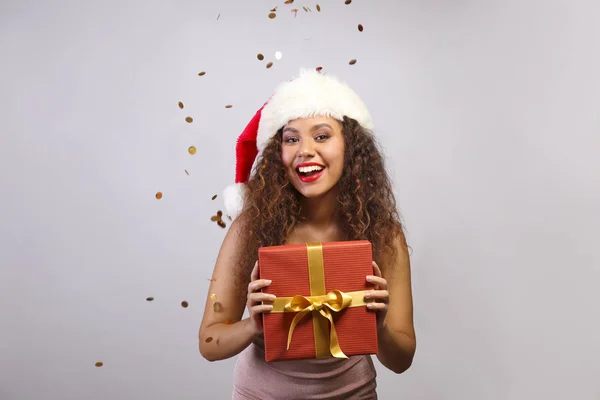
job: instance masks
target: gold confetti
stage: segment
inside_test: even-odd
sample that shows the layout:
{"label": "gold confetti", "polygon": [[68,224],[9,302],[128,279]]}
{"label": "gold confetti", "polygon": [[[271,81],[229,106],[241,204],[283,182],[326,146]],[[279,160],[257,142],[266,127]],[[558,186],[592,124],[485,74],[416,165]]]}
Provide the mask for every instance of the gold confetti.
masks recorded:
{"label": "gold confetti", "polygon": [[225,228],[226,226],[222,219],[222,215],[223,215],[222,211],[219,210],[216,215],[215,215],[211,217],[211,221],[216,222],[218,223],[216,224],[222,228]]}
{"label": "gold confetti", "polygon": [[317,3],[316,8],[319,13],[321,10],[321,8],[319,4],[318,5]]}
{"label": "gold confetti", "polygon": [[361,33],[363,30],[364,29],[362,24],[358,24],[358,29]]}
{"label": "gold confetti", "polygon": [[261,61],[264,60],[264,55],[260,53],[258,54],[257,55],[257,59]]}
{"label": "gold confetti", "polygon": [[217,297],[215,293],[212,293],[210,296],[210,298],[213,302],[217,300]]}
{"label": "gold confetti", "polygon": [[347,5],[351,3],[351,0],[346,0],[345,3]]}
{"label": "gold confetti", "polygon": [[213,305],[213,311],[216,312],[220,312],[222,308],[221,305],[222,304],[218,302],[214,302]]}
{"label": "gold confetti", "polygon": [[273,64],[273,62],[269,62],[266,64],[266,68],[271,68]]}
{"label": "gold confetti", "polygon": [[221,227],[221,228],[225,228],[226,226],[226,224],[221,220],[219,221],[217,221],[217,225]]}
{"label": "gold confetti", "polygon": [[190,304],[186,301],[182,301],[181,304],[181,305],[183,308],[187,308],[189,305]]}
{"label": "gold confetti", "polygon": [[192,123],[193,122],[193,118],[189,116],[185,118],[185,121],[189,123]]}
{"label": "gold confetti", "polygon": [[188,149],[189,154],[193,155],[196,154],[197,149],[196,148],[195,146],[190,146]]}
{"label": "gold confetti", "polygon": [[286,4],[292,4],[294,0],[287,0],[283,3]]}
{"label": "gold confetti", "polygon": [[147,296],[146,301],[153,301],[154,299],[154,297],[148,297]]}
{"label": "gold confetti", "polygon": [[158,192],[155,194],[155,198],[159,200],[161,199],[163,195],[162,192]]}
{"label": "gold confetti", "polygon": [[216,193],[215,195],[212,196],[211,200],[215,200],[217,197]]}
{"label": "gold confetti", "polygon": [[214,339],[212,337],[207,337],[205,341],[207,342],[205,343],[209,343]]}
{"label": "gold confetti", "polygon": [[272,12],[271,13],[270,12],[268,16],[270,19],[274,19],[276,17],[276,13]]}
{"label": "gold confetti", "polygon": [[97,367],[101,367],[103,366],[103,362],[96,362],[95,365]]}
{"label": "gold confetti", "polygon": [[187,169],[184,170],[187,175],[189,176],[189,171],[188,173]]}
{"label": "gold confetti", "polygon": [[291,12],[292,12],[296,15],[293,16],[296,17],[297,16],[297,12],[300,10],[296,9],[292,9]]}
{"label": "gold confetti", "polygon": [[178,105],[180,109],[183,109],[184,108],[184,104],[181,102],[179,102]]}
{"label": "gold confetti", "polygon": [[202,71],[198,73],[199,76],[203,76],[207,73],[204,71]]}
{"label": "gold confetti", "polygon": [[352,65],[356,64],[357,60],[355,59],[351,59],[353,60],[350,60],[349,64]]}
{"label": "gold confetti", "polygon": [[234,106],[230,105],[226,105],[225,108],[231,108]]}

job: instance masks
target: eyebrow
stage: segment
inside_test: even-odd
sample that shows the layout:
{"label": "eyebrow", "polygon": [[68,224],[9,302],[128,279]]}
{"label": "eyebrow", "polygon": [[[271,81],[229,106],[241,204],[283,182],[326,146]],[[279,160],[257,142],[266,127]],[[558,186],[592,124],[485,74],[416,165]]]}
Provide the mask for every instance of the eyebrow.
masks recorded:
{"label": "eyebrow", "polygon": [[[315,125],[309,130],[314,131],[324,127],[327,127],[333,130],[333,129],[329,124],[325,123],[322,123]],[[283,133],[287,132],[287,131],[298,134],[299,132],[296,128],[290,127],[285,127],[282,132]]]}

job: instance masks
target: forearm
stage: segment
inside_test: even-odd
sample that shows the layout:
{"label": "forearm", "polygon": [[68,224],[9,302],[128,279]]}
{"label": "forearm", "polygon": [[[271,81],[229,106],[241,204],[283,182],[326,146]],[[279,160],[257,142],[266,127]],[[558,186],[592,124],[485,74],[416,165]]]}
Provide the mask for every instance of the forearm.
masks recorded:
{"label": "forearm", "polygon": [[216,323],[199,332],[199,350],[203,357],[209,361],[216,361],[226,359],[234,356],[238,354],[248,346],[256,337],[251,325],[251,320],[247,318],[232,324]]}
{"label": "forearm", "polygon": [[378,330],[378,344],[379,348],[378,359],[385,367],[394,372],[399,374],[405,372],[411,366],[416,348],[416,339],[403,332],[392,331],[385,325]]}

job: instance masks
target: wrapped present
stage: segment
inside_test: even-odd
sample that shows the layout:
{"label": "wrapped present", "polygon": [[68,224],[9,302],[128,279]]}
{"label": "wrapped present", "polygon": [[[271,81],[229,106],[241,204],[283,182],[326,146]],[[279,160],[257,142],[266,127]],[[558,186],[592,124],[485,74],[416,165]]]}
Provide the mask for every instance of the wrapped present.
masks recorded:
{"label": "wrapped present", "polygon": [[364,294],[374,286],[366,280],[366,276],[373,274],[371,242],[365,240],[330,242],[261,247],[258,254],[260,278],[272,280],[272,284],[262,291],[277,296],[272,311],[263,314],[265,357],[267,362],[294,359],[345,358],[352,355],[377,354],[378,350],[376,314],[366,308]]}

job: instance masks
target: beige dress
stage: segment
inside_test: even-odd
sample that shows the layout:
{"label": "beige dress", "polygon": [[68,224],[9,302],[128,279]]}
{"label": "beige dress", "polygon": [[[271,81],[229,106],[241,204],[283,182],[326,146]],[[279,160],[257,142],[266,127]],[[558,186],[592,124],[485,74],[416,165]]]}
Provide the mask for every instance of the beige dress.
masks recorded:
{"label": "beige dress", "polygon": [[370,355],[358,356],[352,356],[347,359],[293,360],[279,361],[266,363],[264,351],[260,344],[253,343],[238,355],[234,373],[233,400],[309,400],[313,399],[328,400],[372,400],[377,399],[376,388],[376,372]]}

